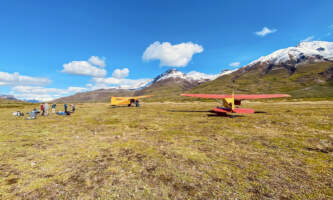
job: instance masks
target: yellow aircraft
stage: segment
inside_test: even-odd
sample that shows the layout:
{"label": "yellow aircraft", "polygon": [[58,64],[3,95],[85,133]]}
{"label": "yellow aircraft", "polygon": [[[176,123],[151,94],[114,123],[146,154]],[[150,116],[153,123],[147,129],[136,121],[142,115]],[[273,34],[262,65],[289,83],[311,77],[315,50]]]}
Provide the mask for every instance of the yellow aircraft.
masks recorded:
{"label": "yellow aircraft", "polygon": [[129,108],[133,103],[137,106],[135,107],[139,107],[139,99],[147,98],[153,96],[151,95],[146,95],[148,96],[143,96],[127,97],[116,97],[112,96],[111,99],[111,105],[114,106],[123,105],[127,105]]}

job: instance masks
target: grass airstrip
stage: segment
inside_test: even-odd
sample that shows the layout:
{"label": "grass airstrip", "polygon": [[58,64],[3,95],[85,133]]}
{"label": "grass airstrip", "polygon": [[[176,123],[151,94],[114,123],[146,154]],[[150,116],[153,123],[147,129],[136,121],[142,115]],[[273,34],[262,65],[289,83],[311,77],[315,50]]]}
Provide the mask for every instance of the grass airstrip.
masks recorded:
{"label": "grass airstrip", "polygon": [[106,103],[98,103],[76,104],[77,112],[70,116],[58,116],[53,114],[33,120],[13,116],[12,112],[19,110],[26,112],[39,105],[31,105],[4,106],[0,107],[0,199],[333,199],[333,101],[291,102],[266,102],[245,102],[244,107],[253,108],[261,112],[251,115],[228,117],[220,117],[208,112],[216,105],[211,102],[160,103],[142,103],[141,108],[127,107],[112,108]]}

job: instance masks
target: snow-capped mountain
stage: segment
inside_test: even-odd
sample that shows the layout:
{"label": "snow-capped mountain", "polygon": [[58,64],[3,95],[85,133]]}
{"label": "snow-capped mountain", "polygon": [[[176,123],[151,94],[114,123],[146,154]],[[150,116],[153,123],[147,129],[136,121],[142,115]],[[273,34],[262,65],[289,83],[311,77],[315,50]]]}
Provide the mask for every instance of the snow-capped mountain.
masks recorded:
{"label": "snow-capped mountain", "polygon": [[115,87],[111,87],[108,89],[118,89],[133,90],[139,90],[145,87],[146,87],[152,83],[153,79],[145,79],[147,80],[143,80],[135,84],[133,84],[129,86],[126,85],[122,86]]}
{"label": "snow-capped mountain", "polygon": [[222,75],[224,75],[228,73],[230,71],[227,71],[223,74],[224,73],[216,74],[207,74],[195,71],[192,71],[188,73],[184,73],[179,71],[175,69],[170,69],[156,77],[152,82],[155,83],[163,80],[170,79],[182,79],[188,81],[204,82],[206,81],[213,80],[217,78]]}
{"label": "snow-capped mountain", "polygon": [[266,56],[261,57],[247,65],[240,68],[228,76],[223,76],[217,79],[191,89],[191,92],[198,93],[222,93],[231,92],[231,84],[240,93],[286,93],[290,94],[294,97],[331,97],[333,89],[332,85],[333,77],[333,42],[315,41],[311,42],[302,42],[296,46],[278,50]]}
{"label": "snow-capped mountain", "polygon": [[333,42],[321,41],[313,41],[309,42],[303,42],[299,43],[296,47],[290,47],[283,49],[278,50],[266,56],[263,56],[244,67],[252,66],[258,64],[271,64],[275,65],[284,64],[292,64],[297,65],[295,64],[303,63],[309,61],[333,61]]}
{"label": "snow-capped mountain", "polygon": [[228,69],[224,70],[217,76],[219,77],[230,74],[238,70],[240,68],[237,68],[232,70]]}
{"label": "snow-capped mountain", "polygon": [[154,83],[164,80],[169,79],[186,79],[185,76],[185,74],[175,69],[171,69],[169,70],[168,70],[154,78],[155,79],[151,82]]}
{"label": "snow-capped mountain", "polygon": [[201,82],[206,81],[213,80],[220,76],[220,74],[207,74],[195,71],[192,71],[188,73],[187,72],[186,77],[187,79]]}
{"label": "snow-capped mountain", "polygon": [[219,74],[207,74],[195,71],[192,71],[188,73],[184,73],[179,71],[175,69],[170,69],[163,73],[158,76],[145,87],[135,92],[135,95],[156,94],[163,94],[163,96],[177,95],[183,92],[199,85],[202,83],[213,80],[217,78],[222,75],[230,73],[229,71],[225,71]]}

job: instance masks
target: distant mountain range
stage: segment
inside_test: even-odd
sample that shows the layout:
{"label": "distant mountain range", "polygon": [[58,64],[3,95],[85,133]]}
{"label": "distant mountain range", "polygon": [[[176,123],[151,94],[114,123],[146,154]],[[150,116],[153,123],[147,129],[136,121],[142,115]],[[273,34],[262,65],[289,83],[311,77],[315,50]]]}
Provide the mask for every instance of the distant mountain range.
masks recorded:
{"label": "distant mountain range", "polygon": [[186,92],[197,93],[229,93],[233,90],[238,93],[288,93],[296,97],[333,97],[333,42],[315,41],[310,42],[303,42],[296,46],[278,50],[266,56],[261,57],[247,65],[235,70],[227,70],[215,75],[209,75],[198,72],[183,73],[175,69],[171,69],[154,78],[154,79],[139,89],[133,90],[125,90],[109,89],[86,92],[77,94],[70,97],[62,98],[60,100],[84,102],[89,101],[109,101],[110,96],[120,96],[143,95],[150,94],[154,95],[150,100],[156,101],[173,100],[181,99],[178,94]]}
{"label": "distant mountain range", "polygon": [[28,100],[23,100],[23,101],[31,103],[40,103],[42,101],[31,99],[26,99]]}
{"label": "distant mountain range", "polygon": [[134,93],[135,96],[144,95],[149,94],[154,96],[150,99],[157,100],[172,100],[178,98],[180,93],[187,91],[200,85],[201,84],[214,80],[219,77],[220,77],[233,72],[230,70],[226,70],[216,75],[210,75],[198,72],[190,72],[186,74],[179,71],[175,69],[170,69],[153,79],[153,80],[150,84]]}
{"label": "distant mountain range", "polygon": [[0,99],[3,100],[19,101],[22,101],[32,103],[39,103],[39,101],[37,100],[31,100],[23,99],[25,100],[20,100],[14,97],[16,96],[12,95],[1,95],[0,93]]}
{"label": "distant mountain range", "polygon": [[110,100],[110,96],[131,96],[151,94],[155,96],[147,100],[156,101],[172,100],[183,99],[178,95],[185,92],[198,93],[229,93],[233,90],[238,93],[288,93],[295,97],[333,97],[333,42],[316,41],[310,42],[302,42],[297,46],[278,50],[266,56],[261,57],[247,65],[234,70],[227,70],[215,75],[196,72],[183,73],[175,69],[168,70],[136,89],[119,89],[121,88],[103,89],[80,93],[70,96],[57,99],[53,102],[106,102]]}
{"label": "distant mountain range", "polygon": [[[214,75],[206,74],[192,71],[192,72],[186,74],[179,71],[175,69],[170,69],[158,76],[153,79],[149,82],[136,89],[123,89],[115,88],[105,89],[101,89],[93,91],[78,93],[74,95],[57,99],[52,101],[61,103],[66,102],[105,102],[109,101],[111,96],[135,96],[143,94],[154,94],[154,99],[158,98],[159,94],[163,94],[164,89],[168,96],[175,97],[181,92],[199,85],[202,83],[213,80],[217,78],[222,75],[230,73],[228,70],[220,74]],[[173,91],[170,93],[171,89]]]}
{"label": "distant mountain range", "polygon": [[12,95],[1,95],[0,93],[0,99],[13,100],[18,100]]}

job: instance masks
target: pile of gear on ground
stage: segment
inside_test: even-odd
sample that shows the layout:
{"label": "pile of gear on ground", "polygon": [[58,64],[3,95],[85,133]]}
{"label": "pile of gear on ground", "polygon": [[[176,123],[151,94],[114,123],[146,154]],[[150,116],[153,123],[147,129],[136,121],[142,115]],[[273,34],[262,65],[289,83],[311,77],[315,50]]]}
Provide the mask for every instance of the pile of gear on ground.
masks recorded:
{"label": "pile of gear on ground", "polygon": [[[40,110],[38,110],[35,108],[30,112],[25,113],[28,115],[26,118],[28,120],[38,119],[37,118],[38,115],[44,116],[48,116],[49,114],[49,105],[48,103],[44,103],[40,105]],[[67,104],[64,104],[64,111],[60,111],[56,112],[56,104],[52,104],[51,108],[51,112],[56,114],[58,115],[62,115],[67,116],[72,114],[70,113],[74,113],[76,109],[74,104],[71,104],[71,109],[69,112]],[[13,112],[13,115],[19,117],[23,117],[24,115],[24,113],[20,111],[15,111],[17,112]]]}

